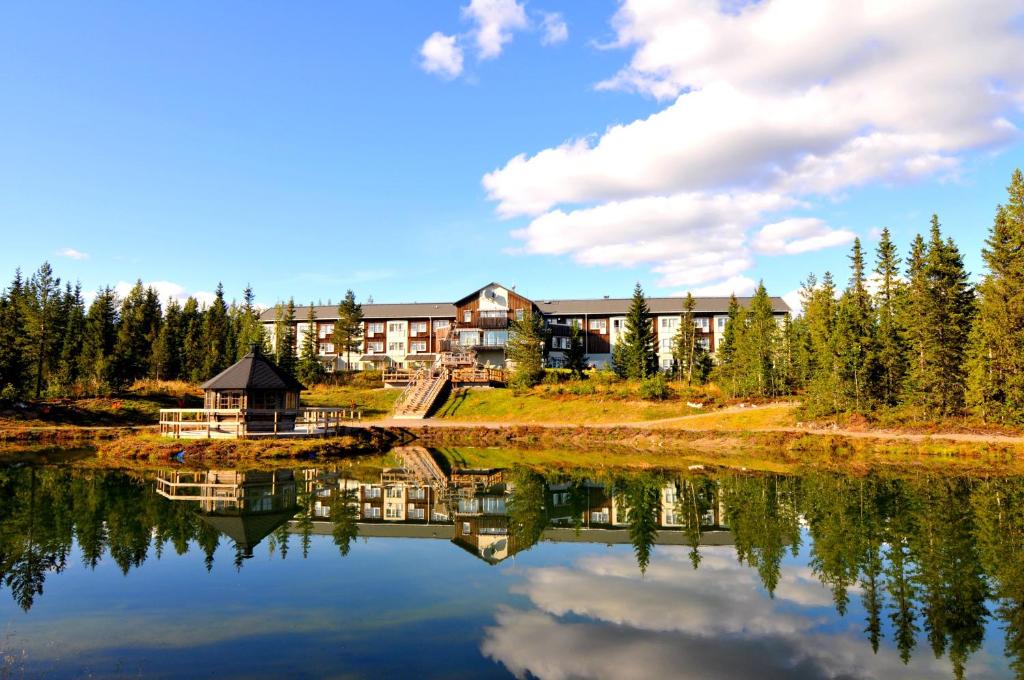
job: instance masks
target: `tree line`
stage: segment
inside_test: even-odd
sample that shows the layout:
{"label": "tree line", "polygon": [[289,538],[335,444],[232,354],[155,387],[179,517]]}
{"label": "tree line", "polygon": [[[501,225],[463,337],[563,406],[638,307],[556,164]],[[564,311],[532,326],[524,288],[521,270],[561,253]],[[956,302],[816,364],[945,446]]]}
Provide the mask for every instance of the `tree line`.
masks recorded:
{"label": "tree line", "polygon": [[218,284],[213,301],[208,306],[190,295],[183,304],[173,298],[163,303],[156,290],[138,281],[122,299],[109,285],[99,289],[87,306],[79,284],[62,283],[47,262],[26,279],[19,269],[8,287],[0,295],[0,400],[30,397],[103,394],[123,390],[139,379],[183,380],[195,383],[208,379],[248,352],[253,345],[264,347],[269,345],[250,286],[244,290],[241,302],[226,303],[222,285]]}

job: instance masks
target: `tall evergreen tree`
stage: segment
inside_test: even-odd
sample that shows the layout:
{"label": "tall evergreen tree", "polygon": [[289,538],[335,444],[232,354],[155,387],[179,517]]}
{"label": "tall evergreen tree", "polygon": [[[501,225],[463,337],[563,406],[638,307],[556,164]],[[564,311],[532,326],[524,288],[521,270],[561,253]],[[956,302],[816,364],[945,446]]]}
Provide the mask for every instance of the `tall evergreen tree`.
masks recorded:
{"label": "tall evergreen tree", "polygon": [[835,414],[842,409],[840,398],[841,365],[835,351],[835,341],[837,318],[837,302],[835,298],[836,289],[831,273],[826,271],[820,284],[809,278],[804,300],[804,317],[807,328],[807,343],[812,361],[810,378],[807,391],[806,407],[812,415]]}
{"label": "tall evergreen tree", "polygon": [[203,330],[203,346],[205,353],[203,360],[203,380],[208,379],[226,368],[229,364],[230,328],[227,308],[224,297],[223,285],[218,282],[214,300],[206,311]]}
{"label": "tall evergreen tree", "polygon": [[183,334],[182,339],[181,374],[184,379],[190,382],[197,383],[203,382],[207,378],[204,367],[205,348],[204,343],[205,312],[195,297],[189,296],[186,300],[182,310],[181,326]]}
{"label": "tall evergreen tree", "polygon": [[637,283],[634,290],[630,306],[625,319],[625,331],[621,339],[623,346],[623,358],[625,362],[625,376],[631,379],[638,380],[645,379],[657,372],[658,366],[654,330],[651,314],[641,285]]}
{"label": "tall evergreen tree", "polygon": [[1011,424],[1024,423],[1024,175],[1018,168],[1012,175],[1007,204],[997,207],[995,220],[982,253],[988,272],[978,287],[978,311],[970,344],[969,404],[972,411],[983,418]]}
{"label": "tall evergreen tree", "polygon": [[356,302],[354,291],[349,289],[338,306],[337,313],[338,318],[335,323],[332,341],[335,346],[335,350],[339,355],[344,354],[346,370],[352,370],[351,353],[359,351],[363,337],[363,316],[362,305]]}
{"label": "tall evergreen tree", "polygon": [[12,399],[22,394],[25,390],[29,367],[28,351],[25,334],[25,322],[22,303],[24,292],[24,282],[19,268],[10,286],[0,297],[0,399]]}
{"label": "tall evergreen tree", "polygon": [[259,317],[259,313],[255,306],[255,297],[251,286],[247,285],[243,293],[242,303],[236,307],[234,320],[235,354],[235,360],[240,359],[251,350],[254,345],[258,347],[263,351],[267,351],[266,334]]}
{"label": "tall evergreen tree", "polygon": [[275,323],[275,359],[278,366],[287,373],[295,376],[296,368],[296,313],[294,300],[290,298],[286,306],[278,305]]}
{"label": "tall evergreen tree", "polygon": [[181,306],[176,299],[171,298],[167,304],[157,340],[154,345],[151,361],[151,371],[154,378],[160,380],[174,380],[183,376],[182,361],[184,354],[184,339],[185,335],[184,318]]}
{"label": "tall evergreen tree", "polygon": [[883,228],[876,252],[875,272],[878,286],[875,296],[875,304],[877,323],[877,380],[875,396],[879,403],[890,406],[896,405],[902,392],[908,366],[907,345],[904,326],[900,322],[904,315],[906,288],[900,276],[900,260],[888,228]]}
{"label": "tall evergreen tree", "polygon": [[909,305],[906,315],[916,359],[911,365],[908,401],[923,408],[930,414],[942,416],[955,414],[963,410],[965,394],[965,359],[974,307],[973,294],[959,251],[951,239],[943,239],[937,216],[933,215],[928,244],[922,255],[917,241],[911,255],[911,265]]}
{"label": "tall evergreen tree", "polygon": [[90,305],[86,316],[82,350],[79,371],[86,390],[92,393],[105,391],[110,385],[110,366],[117,335],[118,316],[117,295],[111,287],[100,288]]}
{"label": "tall evergreen tree", "polygon": [[49,368],[60,336],[55,337],[54,330],[61,307],[60,286],[60,279],[54,276],[52,269],[48,262],[44,262],[29,280],[26,311],[27,333],[33,366],[33,390],[36,398],[40,398],[45,382],[45,375]]}
{"label": "tall evergreen tree", "polygon": [[512,369],[512,384],[519,387],[528,387],[536,384],[543,378],[548,336],[547,330],[544,326],[542,316],[528,309],[521,319],[513,319],[509,325],[509,335],[506,347],[506,358]]}
{"label": "tall evergreen tree", "polygon": [[679,378],[689,386],[693,383],[694,368],[698,347],[694,318],[695,300],[689,291],[683,303],[683,312],[681,316],[679,329],[673,339],[673,358]]}
{"label": "tall evergreen tree", "polygon": [[85,327],[85,311],[80,285],[76,285],[73,289],[69,285],[65,291],[63,304],[64,310],[63,314],[64,326],[54,380],[61,394],[69,394],[77,384],[79,380],[80,357],[83,346]]}
{"label": "tall evergreen tree", "polygon": [[306,385],[312,385],[322,381],[325,370],[319,359],[319,343],[315,308],[312,301],[309,306],[301,344],[300,356],[296,371],[298,379]]}
{"label": "tall evergreen tree", "polygon": [[780,330],[774,316],[771,300],[762,281],[751,299],[749,309],[741,311],[737,319],[735,334],[735,346],[733,360],[732,393],[747,396],[772,396],[780,393],[774,362],[775,353],[779,338]]}
{"label": "tall evergreen tree", "polygon": [[149,374],[152,349],[159,332],[160,314],[160,306],[155,291],[145,289],[140,279],[122,302],[110,374],[111,385],[116,389],[122,389]]}
{"label": "tall evergreen tree", "polygon": [[866,290],[863,255],[859,238],[854,243],[850,257],[851,265],[851,277],[847,288],[840,299],[837,308],[834,348],[839,366],[840,407],[844,410],[852,410],[856,412],[867,412],[871,408],[876,376],[875,362],[876,358],[875,343],[876,333],[874,324],[875,318],[870,296]]}

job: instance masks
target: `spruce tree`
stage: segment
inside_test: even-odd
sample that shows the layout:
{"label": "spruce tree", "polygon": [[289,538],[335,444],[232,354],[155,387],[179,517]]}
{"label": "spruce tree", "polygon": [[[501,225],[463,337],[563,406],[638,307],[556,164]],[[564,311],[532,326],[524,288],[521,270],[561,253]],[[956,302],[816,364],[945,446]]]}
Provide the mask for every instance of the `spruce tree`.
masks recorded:
{"label": "spruce tree", "polygon": [[101,393],[109,387],[111,375],[111,361],[117,336],[118,314],[117,295],[111,287],[100,288],[87,311],[79,371],[84,388],[91,393]]}
{"label": "spruce tree", "polygon": [[205,315],[203,331],[203,346],[205,353],[203,360],[203,380],[209,379],[229,366],[230,327],[227,309],[224,298],[223,285],[218,282],[214,300]]}
{"label": "spruce tree", "polygon": [[734,378],[736,366],[735,359],[736,332],[742,311],[734,294],[729,297],[728,316],[721,338],[716,340],[716,358],[717,362],[716,379],[720,385],[730,396],[734,395],[735,382]]}
{"label": "spruce tree", "polygon": [[160,314],[159,303],[154,291],[145,289],[140,279],[125,298],[121,306],[119,326],[117,332],[112,360],[110,376],[111,386],[117,389],[123,389],[139,379],[149,375],[152,348],[159,332]]}
{"label": "spruce tree", "polygon": [[0,297],[0,400],[12,400],[24,393],[29,369],[28,350],[26,346],[25,322],[21,300],[24,285],[20,270],[17,270],[11,285]]}
{"label": "spruce tree", "polygon": [[236,307],[233,326],[235,330],[234,334],[235,342],[235,360],[241,359],[245,354],[249,353],[254,345],[262,350],[266,350],[266,334],[259,317],[259,313],[255,306],[255,297],[251,286],[247,285],[243,292],[242,303]]}
{"label": "spruce tree", "polygon": [[195,297],[189,296],[186,300],[182,310],[181,326],[183,334],[181,342],[182,354],[180,361],[181,376],[186,380],[193,383],[200,383],[206,380],[204,369],[205,348],[204,343],[204,320],[205,312]]}
{"label": "spruce tree", "polygon": [[286,306],[279,306],[279,317],[275,323],[275,357],[277,365],[288,374],[295,375],[296,369],[296,312],[294,300],[290,298]]}
{"label": "spruce tree", "polygon": [[874,396],[879,403],[890,406],[896,405],[903,390],[903,385],[908,369],[907,345],[904,326],[900,322],[903,317],[903,308],[905,304],[906,288],[900,276],[900,260],[888,228],[883,228],[876,252],[875,272],[878,286],[875,296],[877,327],[876,353],[877,357],[877,381]]}
{"label": "spruce tree", "polygon": [[683,313],[681,317],[679,330],[673,340],[673,358],[679,379],[689,385],[694,383],[694,370],[695,364],[698,360],[698,346],[693,314],[695,307],[695,301],[692,294],[688,292],[683,305]]}
{"label": "spruce tree", "polygon": [[83,346],[85,327],[85,311],[80,284],[72,288],[66,288],[64,302],[64,328],[54,382],[62,394],[69,394],[79,381],[80,356]]}
{"label": "spruce tree", "polygon": [[325,371],[323,364],[319,361],[319,344],[315,308],[312,301],[308,308],[304,332],[301,344],[300,357],[296,370],[297,378],[308,386],[321,382]]}
{"label": "spruce tree", "polygon": [[45,374],[49,368],[59,336],[55,338],[54,329],[60,309],[60,279],[54,275],[48,262],[44,262],[33,276],[29,279],[28,288],[26,314],[29,349],[33,365],[33,391],[37,400],[41,395],[45,381]]}
{"label": "spruce tree", "polygon": [[512,371],[511,384],[520,387],[529,387],[535,385],[543,378],[547,341],[547,330],[544,326],[542,316],[529,309],[524,314],[522,319],[513,319],[509,325],[509,336],[506,348],[506,356]]}
{"label": "spruce tree", "polygon": [[1024,423],[1024,176],[1019,168],[1012,175],[1007,205],[998,206],[994,223],[982,253],[988,272],[978,287],[978,307],[970,343],[969,363],[970,367],[968,400],[971,411],[983,418],[1005,423],[1017,424]]}
{"label": "spruce tree", "polygon": [[807,285],[815,287],[804,290],[804,318],[807,329],[807,345],[813,361],[807,389],[806,407],[811,415],[818,416],[841,412],[840,393],[841,367],[836,351],[835,342],[837,319],[837,305],[835,297],[835,286],[831,273],[826,271],[820,284],[809,277]]}
{"label": "spruce tree", "polygon": [[851,265],[851,277],[847,288],[840,299],[837,308],[834,347],[838,364],[839,407],[844,411],[851,410],[861,413],[870,411],[876,376],[875,361],[875,341],[874,310],[865,284],[864,263],[859,237],[854,242],[850,257]]}
{"label": "spruce tree", "polygon": [[774,316],[771,300],[762,280],[751,299],[749,308],[743,316],[745,320],[737,329],[734,363],[737,364],[739,393],[751,396],[772,396],[780,393],[774,363],[774,357],[780,331]]}
{"label": "spruce tree", "polygon": [[651,314],[641,285],[637,282],[625,322],[625,332],[621,340],[624,347],[622,351],[625,364],[625,374],[628,379],[643,380],[657,372],[658,368],[654,331]]}
{"label": "spruce tree", "polygon": [[159,380],[177,380],[182,374],[182,361],[184,354],[184,338],[185,334],[184,319],[181,306],[176,299],[171,298],[168,302],[157,340],[154,346],[151,361],[151,370],[153,377]]}
{"label": "spruce tree", "polygon": [[338,318],[335,324],[332,339],[336,352],[340,355],[344,352],[346,369],[351,370],[351,354],[360,350],[363,337],[363,318],[362,305],[357,303],[353,290],[349,289],[338,306],[337,311]]}
{"label": "spruce tree", "polygon": [[566,361],[565,365],[572,373],[575,378],[582,378],[586,369],[587,361],[582,330],[577,319],[573,319],[571,325],[569,339],[569,345],[566,351]]}

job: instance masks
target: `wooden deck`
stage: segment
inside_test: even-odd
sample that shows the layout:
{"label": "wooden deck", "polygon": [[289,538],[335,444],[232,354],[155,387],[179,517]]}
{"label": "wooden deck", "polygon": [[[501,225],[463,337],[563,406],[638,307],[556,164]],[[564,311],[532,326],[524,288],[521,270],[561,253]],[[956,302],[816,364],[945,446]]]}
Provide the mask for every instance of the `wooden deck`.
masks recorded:
{"label": "wooden deck", "polygon": [[235,409],[160,409],[159,431],[162,436],[178,439],[213,439],[300,438],[338,436],[348,425],[362,421],[362,411],[357,409],[331,408],[300,408],[283,410]]}
{"label": "wooden deck", "polygon": [[[450,369],[451,382],[456,386],[502,386],[507,384],[507,372],[501,369],[497,369],[474,367],[462,367]],[[416,375],[416,369],[389,369],[383,373],[383,381],[386,387],[400,387],[408,385]]]}

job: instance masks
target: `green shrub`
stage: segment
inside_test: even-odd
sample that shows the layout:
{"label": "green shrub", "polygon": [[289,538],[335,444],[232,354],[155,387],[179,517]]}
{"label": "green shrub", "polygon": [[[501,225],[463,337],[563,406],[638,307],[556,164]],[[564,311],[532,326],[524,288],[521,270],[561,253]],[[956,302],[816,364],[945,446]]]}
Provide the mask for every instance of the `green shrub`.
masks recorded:
{"label": "green shrub", "polygon": [[640,385],[639,392],[640,397],[645,400],[656,401],[664,400],[669,398],[670,392],[667,379],[664,373],[658,372],[652,376],[643,380]]}
{"label": "green shrub", "polygon": [[586,374],[589,379],[598,385],[609,385],[622,383],[623,379],[619,377],[616,373],[608,368],[601,368],[603,369],[588,371]]}
{"label": "green shrub", "polygon": [[349,383],[352,387],[369,388],[373,388],[380,387],[382,383],[382,372],[378,370],[366,370],[364,371],[359,371],[353,374]]}
{"label": "green shrub", "polygon": [[566,392],[578,396],[584,396],[596,394],[597,388],[592,382],[584,380],[573,380],[568,383],[565,388]]}

